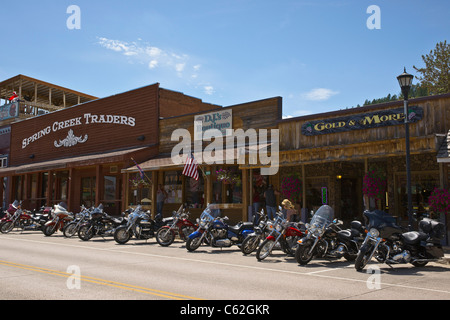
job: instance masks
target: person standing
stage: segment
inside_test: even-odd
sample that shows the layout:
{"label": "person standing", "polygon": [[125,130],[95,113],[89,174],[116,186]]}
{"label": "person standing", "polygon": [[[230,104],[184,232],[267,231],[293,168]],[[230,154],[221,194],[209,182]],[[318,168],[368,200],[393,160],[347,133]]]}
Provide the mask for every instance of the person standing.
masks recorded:
{"label": "person standing", "polygon": [[168,197],[167,192],[166,192],[161,184],[159,184],[158,187],[156,199],[157,211],[157,213],[162,213],[164,202],[167,198]]}
{"label": "person standing", "polygon": [[266,205],[267,214],[268,218],[272,220],[275,216],[276,212],[276,205],[277,207],[276,201],[276,197],[277,191],[273,190],[273,185],[270,184],[264,194]]}

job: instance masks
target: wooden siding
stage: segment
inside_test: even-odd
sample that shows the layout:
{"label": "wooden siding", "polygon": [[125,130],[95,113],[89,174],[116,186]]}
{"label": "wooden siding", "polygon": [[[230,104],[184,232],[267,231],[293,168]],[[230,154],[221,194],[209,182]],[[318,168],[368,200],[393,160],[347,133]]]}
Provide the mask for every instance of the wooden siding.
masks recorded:
{"label": "wooden siding", "polygon": [[[263,100],[246,103],[219,109],[222,110],[231,109],[233,113],[233,129],[241,129],[246,130],[251,129],[269,129],[277,127],[277,121],[281,119],[281,98],[276,97]],[[174,142],[171,141],[172,132],[177,129],[184,128],[188,130],[193,138],[194,130],[194,120],[195,116],[201,113],[195,113],[197,114],[192,114],[164,119],[160,120],[160,153],[170,153],[173,147],[178,144],[178,141]]]}
{"label": "wooden siding", "polygon": [[[280,136],[281,164],[289,164],[332,160],[349,160],[369,157],[379,157],[404,154],[405,150],[404,142],[405,138],[405,128],[403,124],[376,128],[350,131],[311,136],[302,135],[301,129],[304,124],[316,120],[323,120],[390,109],[401,108],[404,102],[400,102],[351,109],[284,120],[279,122]],[[432,152],[436,151],[437,142],[436,135],[448,132],[450,125],[450,95],[415,99],[410,101],[409,106],[420,106],[424,112],[423,119],[416,123],[410,123],[411,153]]]}

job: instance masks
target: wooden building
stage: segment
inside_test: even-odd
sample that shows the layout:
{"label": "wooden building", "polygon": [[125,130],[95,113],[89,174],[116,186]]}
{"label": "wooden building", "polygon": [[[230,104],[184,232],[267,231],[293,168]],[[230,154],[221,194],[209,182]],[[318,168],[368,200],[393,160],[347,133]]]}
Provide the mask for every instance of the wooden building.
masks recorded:
{"label": "wooden building", "polygon": [[121,170],[134,164],[133,159],[139,163],[159,154],[159,122],[160,116],[170,117],[179,114],[215,109],[220,106],[204,103],[199,99],[193,98],[180,93],[160,88],[159,83],[145,87],[108,97],[91,101],[11,124],[10,143],[10,159],[9,167],[0,169],[0,180],[7,182],[0,187],[0,196],[6,194],[7,201],[22,200],[25,207],[31,209],[46,205],[52,205],[62,201],[68,204],[69,210],[77,211],[82,204],[88,206],[103,204],[107,212],[114,215],[119,214],[125,207],[123,191],[128,183],[123,178]]}

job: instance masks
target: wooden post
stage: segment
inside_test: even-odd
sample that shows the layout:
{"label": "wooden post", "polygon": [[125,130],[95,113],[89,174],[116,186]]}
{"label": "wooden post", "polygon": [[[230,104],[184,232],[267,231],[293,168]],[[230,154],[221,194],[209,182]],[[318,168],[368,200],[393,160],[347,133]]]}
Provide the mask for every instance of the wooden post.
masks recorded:
{"label": "wooden post", "polygon": [[248,217],[248,207],[250,202],[249,195],[248,171],[248,169],[242,169],[242,217],[242,221],[247,221]]}

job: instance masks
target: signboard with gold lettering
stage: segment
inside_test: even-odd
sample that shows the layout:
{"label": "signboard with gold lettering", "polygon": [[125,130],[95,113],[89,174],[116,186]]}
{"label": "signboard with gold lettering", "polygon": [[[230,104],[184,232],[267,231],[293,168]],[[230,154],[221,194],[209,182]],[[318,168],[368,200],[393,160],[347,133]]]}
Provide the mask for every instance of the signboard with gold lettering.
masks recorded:
{"label": "signboard with gold lettering", "polygon": [[[345,117],[333,118],[322,120],[317,120],[305,123],[302,127],[302,134],[308,136],[336,133],[354,130],[358,130],[405,124],[405,119],[404,108],[397,108],[399,109],[385,110],[381,110],[377,112],[358,114]],[[416,106],[412,106],[408,108],[408,119],[410,123],[419,122],[423,117],[423,108]]]}

